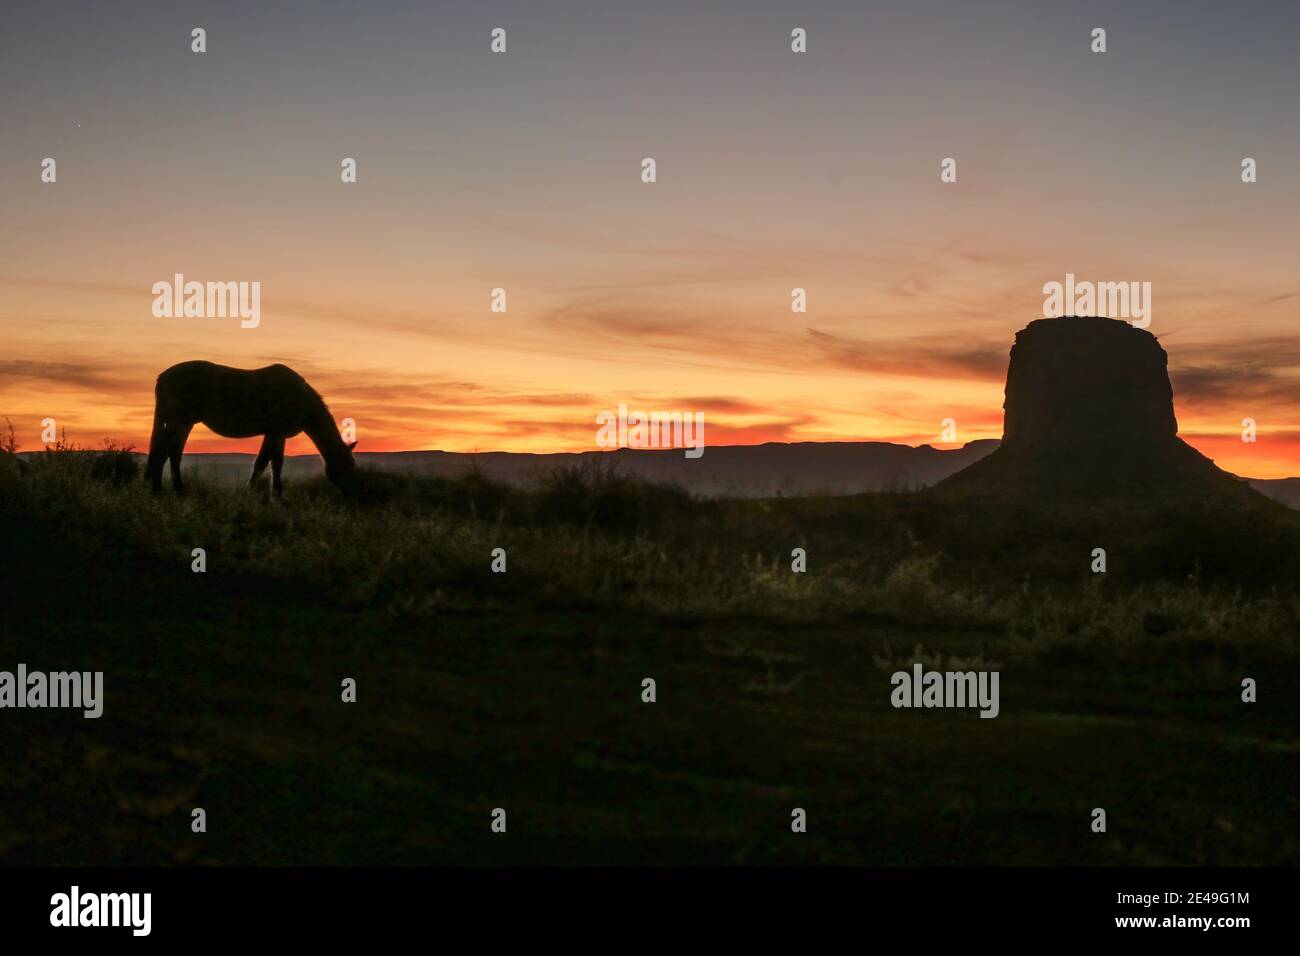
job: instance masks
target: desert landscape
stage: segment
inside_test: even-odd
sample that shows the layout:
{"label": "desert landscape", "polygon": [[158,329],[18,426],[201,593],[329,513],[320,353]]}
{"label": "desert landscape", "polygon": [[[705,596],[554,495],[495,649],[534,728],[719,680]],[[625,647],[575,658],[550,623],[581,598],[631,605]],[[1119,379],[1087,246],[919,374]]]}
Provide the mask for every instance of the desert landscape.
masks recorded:
{"label": "desert landscape", "polygon": [[[1010,352],[1004,440],[996,451],[913,449],[915,486],[848,494],[772,495],[783,470],[756,467],[774,448],[745,449],[756,490],[733,497],[645,477],[654,465],[624,468],[643,451],[582,457],[513,481],[476,464],[450,476],[360,464],[360,496],[348,500],[322,478],[288,471],[283,499],[192,472],[184,495],[148,490],[133,452],[63,449],[4,455],[0,472],[7,554],[5,649],[12,660],[75,659],[109,670],[112,720],[0,722],[0,747],[18,757],[0,784],[5,859],[80,864],[558,863],[1191,865],[1294,864],[1299,711],[1297,644],[1300,514],[1217,468],[1177,438],[1164,352],[1151,335],[1114,320],[1068,318],[1031,322]],[[914,667],[1001,671],[1001,714],[989,721],[968,710],[901,710],[891,706],[889,674]],[[239,808],[209,834],[189,832],[192,806]],[[494,844],[481,838],[487,807],[509,808],[511,840]],[[812,480],[874,481],[871,470],[845,467]],[[798,462],[842,459],[846,450],[798,447]],[[338,686],[349,677],[363,711],[338,706]],[[817,825],[796,836],[788,824],[795,806]],[[1093,807],[1109,814],[1105,836],[1089,831]],[[1242,704],[1243,679],[1259,683],[1260,704]],[[935,458],[969,462],[944,478]],[[726,450],[710,449],[695,464],[707,470]],[[193,548],[205,550],[205,573],[193,573]],[[653,706],[641,699],[646,677],[658,688]]]}

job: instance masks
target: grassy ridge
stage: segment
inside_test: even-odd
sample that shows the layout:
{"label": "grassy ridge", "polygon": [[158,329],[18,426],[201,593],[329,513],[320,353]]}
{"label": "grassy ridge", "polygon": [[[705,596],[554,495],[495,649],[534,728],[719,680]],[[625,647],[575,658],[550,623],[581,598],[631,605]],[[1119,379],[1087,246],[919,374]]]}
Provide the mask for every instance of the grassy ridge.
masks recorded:
{"label": "grassy ridge", "polygon": [[[183,498],[151,494],[108,454],[48,456],[21,478],[0,459],[0,515],[7,534],[0,667],[104,669],[108,698],[104,719],[30,710],[0,719],[0,756],[15,772],[0,780],[0,858],[10,862],[444,862],[1295,863],[1297,807],[1297,634],[1290,526],[1253,515],[1187,516],[1188,533],[1162,516],[1106,516],[1053,529],[1050,514],[1008,519],[942,509],[922,494],[755,501],[697,501],[678,489],[645,485],[604,470],[558,472],[539,492],[514,491],[473,475],[456,481],[367,474],[364,503],[346,503],[324,482],[295,483],[279,503],[261,493],[197,486]],[[888,674],[918,659],[939,668],[999,668],[1003,716],[890,708]],[[1089,543],[1108,545],[1109,573],[1089,573]],[[488,832],[488,813],[501,805],[511,814],[506,838]],[[1260,681],[1260,704],[1239,703],[1241,676]],[[208,809],[210,833],[189,833],[190,807]],[[789,833],[789,810],[808,809],[810,833]],[[358,704],[339,703],[341,677],[358,679]],[[1110,833],[1088,831],[1092,807],[1108,809]],[[659,702],[640,703],[640,681],[656,678]],[[793,547],[808,550],[808,573],[789,571]],[[191,573],[191,548],[207,550],[208,573]],[[490,572],[495,547],[507,549],[508,573]]]}

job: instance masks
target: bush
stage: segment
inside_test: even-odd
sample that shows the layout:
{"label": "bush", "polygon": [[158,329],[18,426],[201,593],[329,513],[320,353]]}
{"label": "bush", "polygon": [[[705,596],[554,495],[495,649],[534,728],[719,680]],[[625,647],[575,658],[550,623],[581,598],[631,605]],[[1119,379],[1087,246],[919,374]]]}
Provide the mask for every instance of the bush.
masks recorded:
{"label": "bush", "polygon": [[537,524],[569,524],[603,529],[610,532],[628,534],[650,531],[666,536],[678,522],[687,522],[698,509],[696,500],[684,489],[677,485],[654,483],[620,473],[617,464],[597,460],[584,460],[575,465],[552,469],[541,481],[540,490],[534,502],[533,517]]}
{"label": "bush", "polygon": [[91,478],[117,486],[139,480],[141,470],[132,446],[121,444],[111,439],[104,439],[104,451],[95,453],[92,459],[89,472]]}

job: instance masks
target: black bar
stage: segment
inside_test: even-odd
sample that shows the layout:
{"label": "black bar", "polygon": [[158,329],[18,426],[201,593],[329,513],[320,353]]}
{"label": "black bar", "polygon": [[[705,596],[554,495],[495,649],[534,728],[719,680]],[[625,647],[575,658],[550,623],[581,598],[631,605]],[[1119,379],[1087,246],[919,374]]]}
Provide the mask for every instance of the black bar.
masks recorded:
{"label": "black bar", "polygon": [[[53,898],[77,886],[83,908],[87,894],[149,893],[149,938],[174,942],[220,943],[292,936],[296,943],[329,944],[460,929],[493,938],[503,933],[533,935],[533,946],[560,935],[600,933],[607,941],[660,937],[667,943],[696,926],[761,939],[783,932],[821,936],[832,930],[870,939],[901,931],[923,939],[1016,940],[1094,938],[1242,940],[1241,932],[1280,932],[1286,925],[1294,873],[1281,869],[749,869],[420,869],[296,869],[93,869],[0,869],[0,918],[7,939],[67,937],[71,930],[84,940],[134,937],[132,926],[52,927]],[[1204,920],[1248,920],[1244,925],[1185,925]],[[1123,919],[1153,919],[1156,926],[1118,925]]]}

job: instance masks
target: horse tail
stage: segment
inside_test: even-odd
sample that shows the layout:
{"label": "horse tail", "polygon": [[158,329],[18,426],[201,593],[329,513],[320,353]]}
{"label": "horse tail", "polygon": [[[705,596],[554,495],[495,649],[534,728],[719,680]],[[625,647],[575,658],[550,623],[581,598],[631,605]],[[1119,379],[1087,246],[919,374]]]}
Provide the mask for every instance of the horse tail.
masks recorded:
{"label": "horse tail", "polygon": [[167,369],[158,375],[154,387],[155,407],[144,480],[156,488],[160,486],[163,468],[167,457],[167,443],[168,409],[174,402],[171,393],[170,378],[168,374],[173,369]]}

